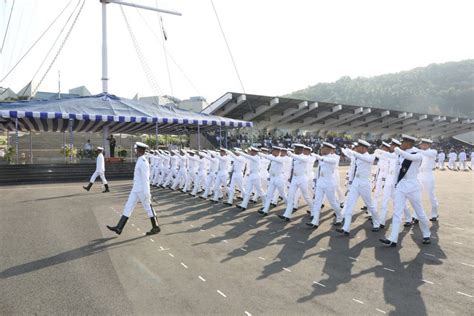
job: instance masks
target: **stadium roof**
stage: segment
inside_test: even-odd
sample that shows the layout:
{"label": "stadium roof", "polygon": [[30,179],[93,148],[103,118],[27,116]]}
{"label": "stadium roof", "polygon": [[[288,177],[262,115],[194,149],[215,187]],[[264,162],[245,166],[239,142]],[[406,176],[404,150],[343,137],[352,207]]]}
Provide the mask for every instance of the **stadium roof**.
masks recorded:
{"label": "stadium roof", "polygon": [[205,108],[201,113],[217,115],[230,118],[254,122],[257,128],[309,131],[316,132],[344,132],[356,134],[369,132],[373,134],[388,135],[394,135],[405,133],[421,136],[434,137],[441,136],[445,137],[458,135],[474,130],[474,118],[444,116],[406,111],[392,110],[363,106],[347,105],[288,98],[228,92]]}
{"label": "stadium roof", "polygon": [[18,130],[23,131],[65,132],[70,128],[77,132],[100,132],[106,125],[111,133],[154,133],[157,123],[160,134],[171,134],[197,130],[199,125],[200,130],[215,129],[222,127],[230,128],[251,127],[252,123],[233,119],[189,111],[166,105],[154,105],[132,100],[120,98],[109,94],[103,93],[98,95],[65,99],[22,101],[9,103],[0,101],[0,130],[4,129],[14,131],[17,117],[18,119]]}

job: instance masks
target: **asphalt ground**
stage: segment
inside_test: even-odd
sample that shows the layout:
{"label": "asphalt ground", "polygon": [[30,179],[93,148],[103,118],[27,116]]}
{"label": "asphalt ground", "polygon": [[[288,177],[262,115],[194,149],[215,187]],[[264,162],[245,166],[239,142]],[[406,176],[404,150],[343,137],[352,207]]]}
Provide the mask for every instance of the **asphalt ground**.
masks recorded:
{"label": "asphalt ground", "polygon": [[[373,233],[359,202],[350,237],[340,236],[332,226],[332,210],[323,209],[320,227],[316,230],[308,229],[303,223],[307,220],[306,207],[301,207],[290,223],[284,223],[276,215],[282,212],[283,206],[272,209],[266,218],[257,214],[260,204],[242,212],[235,208],[209,202],[178,192],[153,188],[152,193],[162,232],[151,237],[143,235],[151,226],[143,209],[139,204],[119,237],[104,226],[117,223],[131,187],[131,181],[114,181],[110,183],[112,193],[102,194],[98,182],[90,192],[85,192],[78,183],[0,187],[0,314],[68,314],[261,315],[335,314],[348,315],[472,315],[474,310],[474,229],[474,172],[436,171],[436,191],[440,205],[440,222],[431,224],[432,244],[422,246],[419,228],[403,229],[398,248],[387,248],[377,241],[385,232]],[[424,197],[424,204],[429,211],[428,202]]]}

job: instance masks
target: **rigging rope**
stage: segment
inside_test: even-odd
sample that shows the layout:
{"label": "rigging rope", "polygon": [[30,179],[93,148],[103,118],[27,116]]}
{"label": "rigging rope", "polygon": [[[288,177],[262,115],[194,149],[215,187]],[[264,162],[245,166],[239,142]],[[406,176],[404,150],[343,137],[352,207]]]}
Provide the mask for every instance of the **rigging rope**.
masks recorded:
{"label": "rigging rope", "polygon": [[6,29],[3,40],[2,45],[0,49],[0,54],[2,54],[5,42],[5,41],[7,37],[8,32],[11,19],[15,3],[15,0],[13,0],[12,6],[10,11],[9,18],[7,24]]}
{"label": "rigging rope", "polygon": [[217,20],[222,34],[226,45],[236,73],[241,86],[243,92],[246,93],[245,90],[244,86],[239,73],[229,45],[225,34],[218,15],[217,11],[213,2],[213,0],[211,0],[211,3]]}
{"label": "rigging rope", "polygon": [[55,23],[57,21],[67,8],[72,2],[74,0],[70,0],[69,2],[52,22],[43,32],[39,37],[28,49],[25,53],[15,64],[0,81],[0,83],[4,81],[11,73],[20,63],[36,45],[43,37],[48,31]]}
{"label": "rigging rope", "polygon": [[40,70],[43,66],[46,60],[55,46],[61,36],[66,28],[69,22],[74,15],[81,2],[80,0],[79,0],[76,5],[76,6],[73,10],[69,16],[60,32],[56,38],[54,42],[48,51],[34,75],[32,76],[32,80],[30,81],[34,81],[33,80],[39,72]]}
{"label": "rigging rope", "polygon": [[47,75],[50,70],[57,59],[63,48],[76,24],[77,20],[81,13],[83,8],[86,1],[87,0],[83,0],[80,8],[68,31],[59,48],[57,52],[46,71],[43,76],[40,80],[32,93],[32,96],[35,95],[39,87],[44,79]]}
{"label": "rigging rope", "polygon": [[152,72],[151,71],[138,43],[124,11],[123,6],[120,5],[121,12],[125,22],[128,31],[133,43],[136,53],[146,77],[151,89],[154,94],[154,98],[157,105],[159,105],[159,101],[158,97],[160,94],[160,89],[156,80]]}

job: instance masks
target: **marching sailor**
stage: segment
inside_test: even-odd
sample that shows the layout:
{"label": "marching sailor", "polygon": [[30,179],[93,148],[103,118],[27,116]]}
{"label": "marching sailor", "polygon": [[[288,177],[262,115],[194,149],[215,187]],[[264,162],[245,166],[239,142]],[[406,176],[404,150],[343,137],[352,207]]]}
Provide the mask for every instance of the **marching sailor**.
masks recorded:
{"label": "marching sailor", "polygon": [[[303,151],[303,155],[309,156],[310,157],[306,165],[307,169],[308,189],[311,193],[313,193],[315,188],[314,186],[315,182],[314,171],[313,169],[316,159],[312,154],[312,148],[308,146],[304,146]],[[297,191],[295,195],[293,207],[293,212],[297,211],[299,207],[299,204],[302,192],[301,191]],[[306,212],[310,212],[311,208]],[[323,206],[321,207],[324,207],[324,203]]]}
{"label": "marching sailor", "polygon": [[470,169],[473,170],[474,170],[474,150],[472,150],[470,154],[471,164]]}
{"label": "marching sailor", "polygon": [[97,152],[98,154],[96,160],[96,169],[92,176],[91,177],[87,186],[83,186],[83,188],[87,191],[89,191],[98,176],[100,177],[105,189],[102,193],[110,192],[109,189],[108,183],[105,177],[105,162],[103,154],[104,149],[102,148],[104,147],[97,147]]}
{"label": "marching sailor", "polygon": [[241,155],[248,160],[247,162],[249,173],[245,189],[245,194],[242,203],[236,207],[243,210],[247,209],[251,194],[255,190],[255,199],[258,199],[258,197],[262,197],[263,204],[265,201],[264,193],[261,186],[262,181],[260,175],[260,162],[261,158],[257,154],[260,150],[254,147],[249,147],[249,154],[242,152]]}
{"label": "marching sailor", "polygon": [[231,179],[228,191],[228,201],[223,203],[230,206],[233,205],[233,202],[235,194],[235,189],[238,188],[243,196],[245,196],[245,191],[243,187],[243,180],[244,178],[243,173],[246,167],[247,160],[242,156],[240,155],[241,149],[239,148],[234,148],[235,152],[227,151],[230,156],[233,163]]}
{"label": "marching sailor", "polygon": [[302,144],[293,144],[296,153],[289,156],[293,158],[292,165],[293,165],[290,186],[287,198],[287,205],[285,211],[283,215],[277,215],[282,219],[286,221],[290,221],[293,212],[295,197],[298,189],[300,190],[310,209],[312,208],[312,202],[309,191],[309,187],[308,170],[310,165],[312,170],[313,163],[314,165],[315,158],[309,155],[304,155],[303,152],[306,146]]}
{"label": "marching sailor", "polygon": [[175,151],[171,150],[170,151],[170,167],[167,175],[162,187],[166,188],[173,180],[177,175],[177,160],[178,158]]}
{"label": "marching sailor", "polygon": [[207,151],[207,154],[203,154],[206,160],[207,159],[209,163],[209,172],[206,180],[204,193],[200,196],[200,198],[205,199],[207,199],[213,188],[215,183],[218,169],[219,165],[219,160],[217,159],[217,155],[216,153],[211,151]]}
{"label": "marching sailor", "polygon": [[186,153],[184,149],[181,149],[181,155],[176,157],[178,157],[178,165],[179,169],[177,175],[171,188],[171,190],[175,191],[178,187],[184,187],[186,179],[187,173],[187,160]]}
{"label": "marching sailor", "polygon": [[443,150],[440,150],[437,156],[438,168],[441,170],[445,170],[445,163],[446,155]]}
{"label": "marching sailor", "polygon": [[350,187],[343,210],[345,220],[343,228],[337,228],[336,231],[345,235],[349,235],[353,210],[359,196],[361,196],[371,216],[373,226],[372,231],[376,232],[380,230],[380,226],[375,208],[371,196],[371,185],[370,181],[371,169],[375,156],[368,153],[369,143],[364,140],[359,139],[355,148],[354,151],[349,149],[343,149],[344,155],[354,157],[354,168],[353,173],[349,178]]}
{"label": "marching sailor", "polygon": [[145,152],[148,147],[145,143],[137,142],[135,145],[136,149],[137,161],[135,165],[133,181],[133,186],[121,217],[117,225],[115,226],[106,225],[108,229],[120,235],[125,225],[132,213],[138,201],[140,201],[144,209],[146,210],[152,225],[152,229],[145,235],[151,235],[159,233],[160,229],[157,223],[155,212],[151,204],[151,198],[149,182],[149,164],[145,156]]}
{"label": "marching sailor", "polygon": [[449,153],[448,156],[448,169],[452,170],[456,170],[457,169],[456,166],[457,155],[453,148],[452,148]]}
{"label": "marching sailor", "polygon": [[438,208],[439,204],[435,195],[435,182],[433,172],[434,167],[435,169],[436,150],[431,149],[432,144],[432,140],[422,138],[421,140],[420,149],[413,147],[413,150],[422,154],[422,159],[418,175],[418,179],[421,183],[422,192],[423,191],[427,192],[429,196],[431,204],[431,217],[430,221],[437,221],[438,217]]}
{"label": "marching sailor", "polygon": [[407,199],[414,209],[420,224],[420,228],[423,236],[423,244],[430,244],[430,234],[429,223],[424,211],[421,201],[421,186],[417,177],[423,156],[421,153],[417,153],[414,148],[415,137],[406,135],[402,135],[403,140],[401,147],[397,147],[393,150],[398,157],[397,162],[398,167],[395,176],[394,209],[390,236],[387,238],[381,238],[379,242],[392,247],[396,247],[401,224],[401,218]]}
{"label": "marching sailor", "polygon": [[197,153],[200,158],[197,163],[198,167],[198,171],[196,179],[193,189],[190,195],[194,196],[198,195],[197,194],[202,188],[206,181],[208,169],[208,165],[207,160],[204,156],[204,153],[200,152]]}
{"label": "marching sailor", "polygon": [[290,152],[293,150],[285,148],[281,148],[280,153],[280,157],[284,158],[283,163],[283,174],[285,181],[284,185],[284,189],[285,195],[281,196],[279,195],[278,190],[275,190],[273,198],[270,204],[271,206],[276,207],[280,198],[285,200],[288,192],[289,184],[289,182],[292,170],[292,158],[288,156],[288,152]]}
{"label": "marching sailor", "polygon": [[464,148],[462,148],[458,156],[459,156],[459,164],[458,169],[462,170],[463,171],[467,171],[467,163],[466,165],[467,156],[465,151]]}
{"label": "marching sailor", "polygon": [[320,150],[321,155],[314,155],[319,162],[317,173],[317,180],[315,186],[315,198],[311,209],[312,221],[305,224],[315,229],[319,226],[320,213],[323,200],[326,195],[330,205],[334,209],[336,216],[335,226],[340,226],[342,223],[342,217],[340,205],[336,198],[336,183],[334,175],[335,169],[339,163],[340,157],[335,154],[336,145],[324,141]]}
{"label": "marching sailor", "polygon": [[[385,159],[378,159],[377,168],[375,178],[375,183],[373,191],[374,193],[374,205],[377,210],[381,199],[383,194],[383,190],[388,173],[388,167],[389,161]],[[387,153],[392,145],[382,141],[381,150]],[[376,154],[376,158],[378,158]]]}
{"label": "marching sailor", "polygon": [[269,182],[265,200],[264,207],[257,212],[265,216],[268,215],[270,204],[276,190],[278,191],[279,196],[284,197],[285,193],[286,177],[285,179],[284,165],[287,158],[280,156],[281,148],[273,145],[271,155],[261,153],[260,156],[269,161],[270,161],[270,171],[269,169],[270,180]]}
{"label": "marching sailor", "polygon": [[220,147],[220,155],[217,156],[218,162],[218,170],[214,186],[214,195],[212,201],[217,204],[219,199],[222,195],[223,197],[222,189],[226,190],[227,186],[229,169],[230,161],[229,156],[227,156],[227,149]]}
{"label": "marching sailor", "polygon": [[197,181],[197,166],[199,162],[199,158],[195,155],[195,151],[193,150],[189,150],[185,152],[187,158],[188,164],[188,172],[186,175],[185,185],[182,191],[184,193],[191,189],[191,185]]}

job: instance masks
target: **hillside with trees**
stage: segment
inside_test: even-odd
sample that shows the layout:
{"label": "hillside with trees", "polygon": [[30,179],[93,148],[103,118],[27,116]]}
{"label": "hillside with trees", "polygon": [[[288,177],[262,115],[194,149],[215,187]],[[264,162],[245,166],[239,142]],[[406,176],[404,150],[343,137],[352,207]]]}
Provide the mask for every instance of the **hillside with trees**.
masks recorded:
{"label": "hillside with trees", "polygon": [[296,98],[337,103],[385,108],[389,109],[463,117],[474,117],[474,60],[466,60],[458,62],[451,62],[431,65],[397,73],[382,75],[368,78],[362,77],[357,78],[343,77],[332,83],[320,83],[292,93],[287,96]]}

